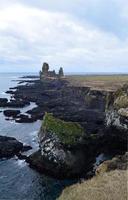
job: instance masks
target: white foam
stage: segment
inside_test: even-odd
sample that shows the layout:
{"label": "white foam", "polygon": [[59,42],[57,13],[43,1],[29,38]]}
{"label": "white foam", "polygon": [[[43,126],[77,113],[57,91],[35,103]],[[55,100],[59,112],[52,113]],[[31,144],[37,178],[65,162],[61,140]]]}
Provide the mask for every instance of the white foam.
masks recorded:
{"label": "white foam", "polygon": [[25,160],[17,160],[17,162],[16,162],[19,167],[21,168],[25,166],[26,164]]}

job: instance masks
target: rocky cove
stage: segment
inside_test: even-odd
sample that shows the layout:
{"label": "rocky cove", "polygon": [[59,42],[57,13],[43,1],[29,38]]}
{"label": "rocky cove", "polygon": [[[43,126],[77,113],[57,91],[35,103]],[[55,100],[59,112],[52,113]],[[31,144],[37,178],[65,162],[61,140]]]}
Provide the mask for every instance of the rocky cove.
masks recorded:
{"label": "rocky cove", "polygon": [[68,80],[64,78],[61,79],[57,78],[54,79],[50,78],[45,78],[47,79],[29,81],[24,85],[20,85],[11,89],[6,93],[11,94],[11,100],[4,99],[0,99],[0,107],[17,108],[26,106],[31,102],[35,102],[37,106],[23,114],[18,110],[13,111],[12,110],[5,110],[4,113],[8,120],[12,119],[19,123],[31,123],[37,120],[44,120],[38,134],[39,142],[39,150],[31,155],[25,158],[31,167],[45,174],[58,178],[64,178],[89,177],[94,174],[93,167],[97,155],[104,153],[114,155],[119,154],[123,154],[127,149],[128,119],[128,85],[125,85],[116,91],[96,90],[86,86],[74,86],[70,85]]}

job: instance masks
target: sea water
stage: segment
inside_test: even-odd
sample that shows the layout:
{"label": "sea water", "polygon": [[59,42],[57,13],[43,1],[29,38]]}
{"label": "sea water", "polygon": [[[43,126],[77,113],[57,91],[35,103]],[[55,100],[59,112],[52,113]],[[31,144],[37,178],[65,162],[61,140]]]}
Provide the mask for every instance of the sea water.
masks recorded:
{"label": "sea water", "polygon": [[[16,159],[18,157],[14,157],[10,159],[1,159],[0,162],[0,200],[53,200],[57,198],[60,194],[63,188],[71,183],[71,181],[67,180],[62,181],[51,178],[37,172],[29,167],[27,163],[23,160]],[[2,112],[0,112],[0,135],[10,136],[14,137],[23,143],[24,143],[33,147],[32,151],[36,151],[38,148],[38,141],[37,134],[41,124],[41,120],[30,124],[24,123],[15,123],[15,121],[7,121],[4,116]],[[19,83],[15,81],[20,79],[22,79],[18,77],[24,76],[29,74],[23,74],[11,73],[9,74],[0,74],[0,97],[10,99],[10,95],[5,93],[10,87],[15,87]],[[31,103],[30,106],[20,109],[22,113],[23,113],[35,106],[37,106],[33,103]],[[4,109],[0,108],[3,112]]]}

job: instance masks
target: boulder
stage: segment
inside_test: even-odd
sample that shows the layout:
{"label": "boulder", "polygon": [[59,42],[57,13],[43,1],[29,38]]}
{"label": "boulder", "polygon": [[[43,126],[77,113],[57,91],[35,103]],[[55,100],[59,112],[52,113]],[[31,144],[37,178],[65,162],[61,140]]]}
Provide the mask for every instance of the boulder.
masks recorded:
{"label": "boulder", "polygon": [[5,116],[10,117],[15,117],[13,118],[18,117],[16,116],[20,114],[20,110],[4,110],[4,112],[3,112]]}
{"label": "boulder", "polygon": [[15,139],[16,138],[4,136],[0,136],[0,158],[7,157],[5,158],[11,157],[15,155],[20,151],[22,150],[23,146],[23,144]]}

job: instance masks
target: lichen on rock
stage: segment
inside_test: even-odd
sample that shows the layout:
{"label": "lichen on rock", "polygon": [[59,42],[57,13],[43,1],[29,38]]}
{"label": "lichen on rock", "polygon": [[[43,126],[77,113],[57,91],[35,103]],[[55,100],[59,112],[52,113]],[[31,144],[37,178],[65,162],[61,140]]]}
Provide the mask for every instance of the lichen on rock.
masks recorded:
{"label": "lichen on rock", "polygon": [[117,109],[123,108],[127,108],[128,106],[128,95],[126,94],[123,95],[118,97],[117,98],[114,102],[114,107]]}

